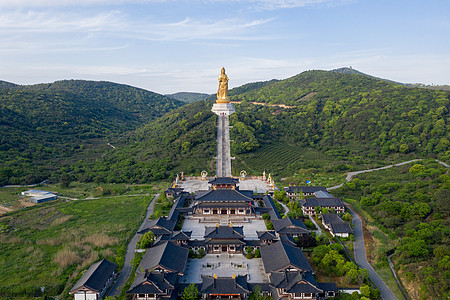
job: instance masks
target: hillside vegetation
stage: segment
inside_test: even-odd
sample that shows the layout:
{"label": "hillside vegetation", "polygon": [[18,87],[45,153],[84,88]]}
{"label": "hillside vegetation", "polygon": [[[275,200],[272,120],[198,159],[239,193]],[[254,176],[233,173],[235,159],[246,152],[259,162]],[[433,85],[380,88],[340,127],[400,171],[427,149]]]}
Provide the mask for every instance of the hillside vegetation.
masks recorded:
{"label": "hillside vegetation", "polygon": [[165,96],[169,97],[185,102],[190,103],[206,99],[209,95],[209,94],[200,93],[190,92],[180,92],[172,94],[168,94]]}
{"label": "hillside vegetation", "polygon": [[[233,163],[234,175],[242,169],[259,174],[264,170],[279,176],[287,176],[298,172],[302,168],[321,168],[324,172],[342,171],[383,165],[390,161],[398,161],[412,157],[435,157],[445,161],[450,159],[448,121],[450,92],[411,88],[357,74],[345,74],[323,71],[309,71],[281,81],[251,84],[244,88],[230,90],[230,99],[241,102],[235,105],[236,113],[231,116],[232,155],[237,157]],[[140,128],[118,141],[118,149],[109,149],[105,156],[93,165],[76,165],[75,174],[83,174],[85,179],[127,182],[138,182],[171,176],[176,172],[197,173],[204,169],[213,173],[215,149],[215,126],[216,118],[210,111],[213,100],[193,103],[172,111],[163,117]],[[273,104],[285,104],[292,108],[282,108]],[[262,103],[267,105],[255,105],[250,102]]]}
{"label": "hillside vegetation", "polygon": [[20,86],[3,82],[0,86],[0,159],[3,163],[0,167],[0,185],[11,184],[36,183],[48,178],[52,173],[65,164],[64,160],[87,158],[105,149],[107,142],[100,139],[117,135],[134,129],[141,124],[148,122],[183,104],[183,102],[144,90],[124,85],[107,82],[98,82],[74,80],[28,86]]}
{"label": "hillside vegetation", "polygon": [[352,205],[367,212],[369,224],[378,227],[381,232],[374,232],[375,238],[381,240],[373,253],[375,264],[378,268],[388,267],[387,258],[385,252],[391,249],[395,250],[393,258],[398,274],[412,299],[447,299],[450,289],[448,280],[450,275],[450,252],[449,248],[450,226],[449,222],[450,208],[450,180],[447,169],[433,160],[430,160],[385,170],[362,174],[333,193],[345,200],[352,199],[357,201]]}

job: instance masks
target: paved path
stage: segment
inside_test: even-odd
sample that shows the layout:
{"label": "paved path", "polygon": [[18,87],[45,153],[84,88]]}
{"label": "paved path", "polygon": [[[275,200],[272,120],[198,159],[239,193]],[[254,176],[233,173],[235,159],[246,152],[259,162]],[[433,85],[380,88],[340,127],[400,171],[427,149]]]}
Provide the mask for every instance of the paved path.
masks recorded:
{"label": "paved path", "polygon": [[312,216],[308,215],[309,218],[313,223],[316,227],[316,230],[311,230],[316,233],[317,237],[318,236],[322,235],[322,231],[320,227],[316,222]]}
{"label": "paved path", "polygon": [[397,299],[392,292],[378,275],[373,268],[367,261],[366,252],[364,242],[362,224],[360,217],[352,210],[350,209],[353,218],[355,242],[354,243],[354,252],[355,260],[359,266],[368,270],[369,276],[372,281],[381,292],[381,297],[388,300],[393,299]]}
{"label": "paved path", "polygon": [[[127,281],[130,275],[132,270],[131,261],[134,257],[136,245],[141,235],[136,233],[135,234],[128,245],[122,270],[115,284],[109,292],[108,296],[118,296],[120,293],[123,287]],[[145,217],[138,230],[139,231],[143,229],[148,225],[149,221],[149,217],[153,214],[154,204],[156,200],[161,194],[156,194],[149,205],[147,209],[147,213]]]}
{"label": "paved path", "polygon": [[[422,159],[413,159],[415,160],[411,160],[400,163],[395,164],[378,168],[371,169],[358,171],[351,172],[347,173],[346,180],[346,182],[349,182],[353,177],[354,176],[363,173],[386,169],[391,168],[395,166],[399,166],[407,164],[414,162],[424,160]],[[342,187],[344,183],[339,184],[339,185],[327,188],[329,190],[330,190],[336,189]],[[437,160],[434,160],[437,162],[442,165],[446,167],[450,167],[449,165],[441,161]]]}
{"label": "paved path", "polygon": [[275,201],[279,201],[278,202],[284,209],[284,213],[285,215],[290,211],[288,207],[282,202],[275,199]]}

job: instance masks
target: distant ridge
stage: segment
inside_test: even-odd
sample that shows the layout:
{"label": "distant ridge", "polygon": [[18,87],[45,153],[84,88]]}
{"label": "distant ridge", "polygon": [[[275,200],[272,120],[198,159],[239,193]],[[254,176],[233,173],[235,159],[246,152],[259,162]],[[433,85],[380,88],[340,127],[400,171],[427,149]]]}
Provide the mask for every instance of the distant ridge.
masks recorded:
{"label": "distant ridge", "polygon": [[341,67],[343,68],[334,69],[330,71],[333,72],[344,74],[354,74],[366,76],[380,80],[381,80],[405,86],[415,88],[422,88],[438,90],[450,90],[450,85],[430,85],[419,83],[403,83],[387,79],[374,76],[364,73],[352,68],[353,67]]}
{"label": "distant ridge", "polygon": [[357,70],[352,68],[353,67],[343,67],[341,68],[340,68],[332,70],[330,71],[345,74],[357,74],[366,76],[375,77],[361,72]]}
{"label": "distant ridge", "polygon": [[18,85],[10,82],[0,80],[0,88],[13,88],[18,87]]}
{"label": "distant ridge", "polygon": [[374,76],[364,73],[352,68],[353,67],[344,67],[336,69],[330,71],[343,74],[354,74],[361,75],[384,81],[388,82],[402,85],[406,86],[410,86],[409,85],[404,83],[398,82],[391,80]]}
{"label": "distant ridge", "polygon": [[170,94],[166,94],[165,96],[173,98],[177,100],[184,101],[182,102],[190,103],[203,100],[210,96],[209,94],[192,92],[178,92],[176,93]]}

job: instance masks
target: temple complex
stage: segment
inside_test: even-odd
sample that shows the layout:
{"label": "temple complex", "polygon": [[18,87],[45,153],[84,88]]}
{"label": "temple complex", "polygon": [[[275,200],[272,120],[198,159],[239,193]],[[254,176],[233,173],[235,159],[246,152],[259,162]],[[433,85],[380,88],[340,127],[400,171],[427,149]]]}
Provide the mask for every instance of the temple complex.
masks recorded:
{"label": "temple complex", "polygon": [[[222,67],[216,101],[211,110],[218,115],[217,130],[217,154],[216,177],[208,181],[208,185],[189,193],[184,191],[178,177],[166,194],[174,198],[174,204],[167,217],[154,220],[138,233],[154,232],[155,240],[151,248],[147,249],[146,253],[137,269],[136,276],[127,294],[137,300],[179,299],[187,287],[193,284],[198,291],[201,299],[246,299],[256,290],[275,299],[324,299],[335,296],[338,290],[335,283],[317,283],[314,277],[314,272],[303,252],[293,239],[311,234],[300,219],[281,218],[269,194],[256,194],[256,187],[239,189],[239,180],[232,177],[230,150],[229,117],[235,110],[228,97],[228,77]],[[269,215],[273,231],[269,230],[262,217],[263,213]],[[265,181],[268,185],[275,186],[269,174],[269,180]],[[241,181],[245,181],[245,176],[241,176]]]}

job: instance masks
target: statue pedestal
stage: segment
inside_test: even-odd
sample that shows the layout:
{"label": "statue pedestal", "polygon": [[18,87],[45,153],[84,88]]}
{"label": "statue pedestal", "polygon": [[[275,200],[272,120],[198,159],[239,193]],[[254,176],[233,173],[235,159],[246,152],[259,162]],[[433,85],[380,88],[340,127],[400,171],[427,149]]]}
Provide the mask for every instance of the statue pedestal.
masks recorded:
{"label": "statue pedestal", "polygon": [[229,103],[215,103],[212,108],[212,112],[218,115],[217,130],[217,150],[216,173],[217,177],[231,177],[231,167],[230,144],[229,121],[229,115],[235,112],[233,104]]}
{"label": "statue pedestal", "polygon": [[235,112],[235,111],[234,107],[232,103],[214,103],[211,111],[217,115],[228,115],[228,116]]}

